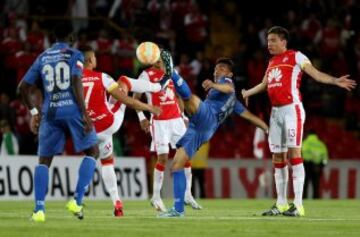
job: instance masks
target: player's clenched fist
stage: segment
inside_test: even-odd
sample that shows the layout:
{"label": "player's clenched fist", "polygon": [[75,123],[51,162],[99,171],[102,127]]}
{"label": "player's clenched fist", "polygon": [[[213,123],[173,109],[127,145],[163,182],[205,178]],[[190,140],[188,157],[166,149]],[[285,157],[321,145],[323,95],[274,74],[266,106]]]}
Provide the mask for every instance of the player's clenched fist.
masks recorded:
{"label": "player's clenched fist", "polygon": [[207,91],[213,87],[214,83],[212,80],[206,79],[207,80],[203,81],[202,86],[203,87],[205,91]]}

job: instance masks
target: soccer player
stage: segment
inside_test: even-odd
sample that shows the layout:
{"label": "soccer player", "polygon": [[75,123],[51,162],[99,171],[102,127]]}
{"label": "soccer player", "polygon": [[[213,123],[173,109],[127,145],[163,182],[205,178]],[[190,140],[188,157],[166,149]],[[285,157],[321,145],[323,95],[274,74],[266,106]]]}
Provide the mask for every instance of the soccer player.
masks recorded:
{"label": "soccer player", "polygon": [[[97,65],[95,53],[91,47],[80,48],[84,55],[84,68],[82,80],[84,91],[85,102],[87,111],[94,125],[99,141],[99,145],[101,164],[101,174],[106,187],[110,194],[114,207],[114,216],[118,217],[123,216],[123,205],[119,196],[117,184],[117,179],[114,168],[113,147],[113,141],[112,137],[115,132],[118,131],[123,121],[126,105],[136,109],[148,111],[155,114],[161,113],[159,107],[149,105],[128,96],[128,91],[143,92],[149,91],[156,92],[161,90],[161,85],[158,83],[153,83],[144,81],[140,81],[121,76],[118,82],[105,73],[94,71]],[[114,99],[110,104],[107,99],[107,94],[110,94]]]}
{"label": "soccer player", "polygon": [[[227,58],[219,58],[216,63],[214,74],[214,81],[207,79],[202,84],[203,88],[208,92],[208,96],[203,102],[195,95],[192,94],[187,84],[175,71],[172,75],[172,79],[177,92],[184,101],[185,110],[191,116],[187,130],[183,137],[176,144],[177,148],[175,156],[171,167],[173,179],[174,197],[174,207],[165,212],[160,213],[159,217],[180,217],[184,216],[184,196],[186,185],[184,170],[185,163],[192,157],[202,144],[210,140],[218,128],[225,120],[228,116],[234,112],[238,115],[248,120],[266,131],[268,130],[268,126],[259,118],[254,115],[244,108],[242,104],[236,99],[234,85],[232,80],[233,72],[233,63],[231,59]],[[166,65],[171,65],[172,60],[169,53],[166,61]]]}
{"label": "soccer player", "polygon": [[[277,202],[268,210],[263,213],[264,216],[282,215],[291,216],[304,216],[305,212],[302,201],[304,180],[305,175],[304,171],[303,160],[301,156],[301,149],[303,130],[303,126],[305,119],[305,114],[301,100],[301,96],[299,90],[302,73],[306,73],[317,81],[326,84],[335,85],[349,91],[356,86],[356,82],[349,79],[347,75],[336,78],[317,70],[306,56],[299,51],[288,50],[287,45],[289,38],[289,33],[285,28],[278,26],[274,26],[268,30],[267,35],[268,47],[269,53],[273,56],[270,60],[262,82],[256,86],[248,90],[243,90],[242,93],[244,99],[261,92],[267,90],[272,105],[272,109],[270,121],[269,142],[270,149],[273,154],[272,158],[275,169],[275,179],[277,195]],[[289,159],[293,173],[292,178],[295,197],[294,202],[289,205],[287,199],[288,172],[287,159]]]}
{"label": "soccer player", "polygon": [[[35,169],[34,177],[35,189],[35,208],[31,218],[35,222],[45,222],[45,198],[48,187],[49,173],[49,168],[54,156],[62,153],[64,149],[65,139],[66,134],[70,134],[72,138],[75,149],[78,152],[83,151],[86,155],[82,161],[79,170],[79,176],[76,187],[74,199],[67,204],[68,210],[80,219],[83,219],[83,207],[82,203],[85,192],[92,179],[96,166],[96,160],[99,154],[99,150],[97,146],[97,137],[91,121],[86,111],[81,80],[83,68],[83,56],[78,50],[71,48],[67,42],[71,33],[70,27],[66,24],[59,24],[54,30],[54,32],[57,42],[39,56],[27,72],[19,85],[19,89],[25,103],[29,109],[32,116],[30,126],[32,131],[39,134],[39,144],[38,149],[39,163]],[[37,105],[33,97],[34,95],[37,99],[35,87],[40,83],[44,99],[42,106]]]}
{"label": "soccer player", "polygon": [[[151,151],[156,151],[157,155],[157,162],[154,168],[153,179],[153,195],[151,199],[151,204],[157,211],[166,211],[166,209],[160,194],[162,187],[164,175],[164,172],[169,153],[169,145],[175,150],[177,141],[186,133],[186,127],[174,86],[171,80],[166,89],[158,92],[146,93],[148,103],[161,107],[162,112],[158,115],[153,115],[151,118],[151,124],[142,111],[138,111],[138,115],[142,129],[146,132],[150,132],[152,137],[151,147]],[[161,69],[163,63],[161,57],[156,64],[142,72],[139,77],[139,81],[150,82],[155,82],[164,77],[164,70]],[[192,208],[198,210],[203,208],[196,202],[191,193],[192,174],[191,171],[191,163],[187,162],[185,165],[186,186],[185,199],[185,204],[191,205]],[[135,98],[141,98],[141,94],[134,94]]]}

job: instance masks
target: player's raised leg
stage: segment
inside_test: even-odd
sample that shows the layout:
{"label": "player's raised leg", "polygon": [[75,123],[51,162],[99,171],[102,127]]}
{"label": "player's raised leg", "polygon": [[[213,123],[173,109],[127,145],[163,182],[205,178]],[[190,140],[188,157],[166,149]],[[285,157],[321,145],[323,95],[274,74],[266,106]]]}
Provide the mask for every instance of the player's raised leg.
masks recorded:
{"label": "player's raised leg", "polygon": [[121,77],[117,80],[120,85],[121,86],[125,85],[127,89],[127,91],[129,91],[137,93],[152,92],[156,92],[160,91],[162,87],[160,84],[161,83],[153,83],[149,81],[143,81],[145,80],[140,81],[136,79],[131,78],[126,76],[119,76]]}

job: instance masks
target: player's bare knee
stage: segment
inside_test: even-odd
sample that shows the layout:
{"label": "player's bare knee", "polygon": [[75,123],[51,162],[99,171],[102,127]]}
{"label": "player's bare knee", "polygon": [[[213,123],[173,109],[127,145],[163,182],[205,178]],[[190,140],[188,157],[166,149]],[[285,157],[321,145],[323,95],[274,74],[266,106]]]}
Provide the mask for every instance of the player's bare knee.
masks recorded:
{"label": "player's bare knee", "polygon": [[86,150],[84,152],[86,156],[90,156],[96,159],[98,159],[100,154],[100,153],[99,149],[97,145],[93,146]]}
{"label": "player's bare knee", "polygon": [[301,149],[299,148],[289,148],[288,155],[289,159],[294,158],[298,158],[302,156],[301,153]]}
{"label": "player's bare knee", "polygon": [[286,162],[286,154],[284,153],[273,153],[272,158],[273,163],[281,163]]}
{"label": "player's bare knee", "polygon": [[53,157],[40,157],[39,160],[39,164],[42,165],[47,165],[45,166],[50,167],[53,159]]}
{"label": "player's bare knee", "polygon": [[165,166],[167,162],[168,158],[168,154],[160,154],[159,156],[158,154],[157,162]]}
{"label": "player's bare knee", "polygon": [[196,113],[199,107],[201,101],[200,100],[197,96],[193,95],[192,95],[189,100],[184,101],[185,111],[186,109],[187,114],[192,115]]}

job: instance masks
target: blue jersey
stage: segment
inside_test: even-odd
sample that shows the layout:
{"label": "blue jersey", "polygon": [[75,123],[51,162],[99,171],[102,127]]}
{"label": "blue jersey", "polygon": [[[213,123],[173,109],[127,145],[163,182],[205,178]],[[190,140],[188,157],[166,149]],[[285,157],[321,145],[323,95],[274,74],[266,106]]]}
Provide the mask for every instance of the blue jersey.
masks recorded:
{"label": "blue jersey", "polygon": [[74,117],[79,117],[81,114],[80,110],[73,92],[72,77],[77,75],[81,81],[84,57],[81,52],[71,47],[65,43],[55,43],[52,47],[43,52],[36,60],[24,76],[24,81],[32,85],[41,79],[43,87],[44,99],[42,107],[42,113],[47,120],[51,120]]}
{"label": "blue jersey", "polygon": [[[218,123],[219,124],[223,123],[228,116],[234,112],[237,114],[241,114],[244,110],[244,108],[240,102],[236,99],[235,92],[233,93],[228,93],[230,94],[223,93],[215,89],[211,89],[209,92],[207,97],[204,103],[210,107],[210,111],[214,114],[217,119]],[[229,78],[223,77],[217,81],[218,84],[222,84],[229,83],[233,84],[232,80]]]}
{"label": "blue jersey", "polygon": [[[197,111],[190,119],[188,128],[186,132],[181,139],[177,142],[176,146],[184,148],[187,155],[191,158],[203,143],[209,141],[216,131],[220,124],[224,122],[227,117],[233,112],[239,115],[246,110],[245,109],[244,106],[237,100],[234,92],[226,94],[215,89],[210,89],[208,96],[204,102],[201,102]],[[231,79],[225,77],[216,82],[219,84],[233,83]]]}

